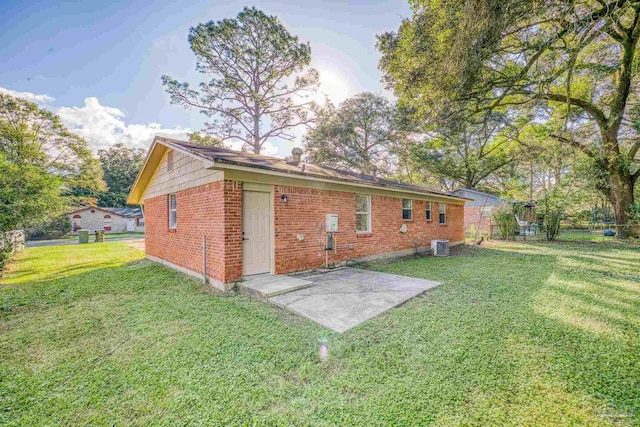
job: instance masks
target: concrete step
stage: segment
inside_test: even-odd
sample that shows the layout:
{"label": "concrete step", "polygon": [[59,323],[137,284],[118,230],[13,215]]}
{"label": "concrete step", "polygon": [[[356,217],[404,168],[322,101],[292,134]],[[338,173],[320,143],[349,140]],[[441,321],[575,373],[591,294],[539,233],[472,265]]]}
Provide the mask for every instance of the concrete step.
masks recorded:
{"label": "concrete step", "polygon": [[263,275],[251,276],[246,277],[239,284],[240,290],[257,295],[265,299],[297,290],[306,288],[315,285],[312,281],[300,278],[292,277],[285,275],[278,275],[267,274]]}

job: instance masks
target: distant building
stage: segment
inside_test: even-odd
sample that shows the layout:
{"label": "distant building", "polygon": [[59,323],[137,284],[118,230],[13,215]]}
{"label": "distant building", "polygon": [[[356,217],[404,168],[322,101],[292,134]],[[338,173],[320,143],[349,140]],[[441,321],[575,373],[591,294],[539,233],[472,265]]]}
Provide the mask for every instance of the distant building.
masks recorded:
{"label": "distant building", "polygon": [[126,207],[121,208],[117,207],[91,207],[86,207],[80,208],[68,214],[71,225],[71,232],[74,233],[81,229],[86,229],[92,232],[103,229],[106,233],[113,232],[145,232],[144,219],[141,208],[137,207],[136,208]]}
{"label": "distant building", "polygon": [[495,207],[505,205],[510,202],[495,195],[475,190],[473,189],[461,188],[454,191],[453,194],[472,200],[466,202],[464,210],[464,216],[465,236],[475,235],[478,231],[480,234],[489,233],[491,224],[493,211]]}

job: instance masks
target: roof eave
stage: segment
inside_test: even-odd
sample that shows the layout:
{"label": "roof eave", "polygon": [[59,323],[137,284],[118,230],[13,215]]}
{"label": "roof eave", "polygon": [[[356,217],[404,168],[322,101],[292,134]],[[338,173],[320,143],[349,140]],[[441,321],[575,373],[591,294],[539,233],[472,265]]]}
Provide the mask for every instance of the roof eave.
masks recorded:
{"label": "roof eave", "polygon": [[156,136],[154,139],[141,168],[136,178],[127,198],[127,204],[136,205],[140,204],[144,192],[156,169],[168,147],[174,150],[193,157],[194,156],[203,161],[205,167],[208,168],[214,165],[212,161],[198,154],[185,149],[178,145],[166,140],[162,137]]}
{"label": "roof eave", "polygon": [[319,177],[305,172],[285,171],[260,165],[248,165],[217,158],[211,158],[185,148],[162,137],[156,136],[148,152],[142,167],[131,189],[126,204],[139,204],[146,188],[165,152],[167,147],[187,155],[195,157],[203,161],[204,167],[208,169],[231,169],[268,174],[278,176],[286,176],[322,182],[334,183],[363,188],[376,188],[404,194],[413,194],[423,196],[429,196],[463,203],[474,200],[467,198],[426,190],[422,191],[380,184],[375,184],[359,181],[329,177]]}
{"label": "roof eave", "polygon": [[422,191],[407,189],[379,184],[374,184],[343,179],[326,177],[320,177],[302,172],[284,171],[264,166],[256,166],[258,165],[247,166],[243,164],[220,159],[214,159],[215,165],[210,168],[215,169],[231,169],[261,173],[279,176],[286,176],[297,177],[314,181],[338,183],[345,185],[366,188],[376,188],[406,194],[412,194],[424,196],[428,196],[446,199],[462,202],[471,201],[471,199],[429,191],[428,190]]}

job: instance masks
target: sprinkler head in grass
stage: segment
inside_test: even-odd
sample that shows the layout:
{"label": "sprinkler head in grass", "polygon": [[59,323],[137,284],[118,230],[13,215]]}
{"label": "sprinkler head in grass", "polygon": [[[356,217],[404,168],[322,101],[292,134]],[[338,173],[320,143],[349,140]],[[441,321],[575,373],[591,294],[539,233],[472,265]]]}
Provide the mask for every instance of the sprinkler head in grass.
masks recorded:
{"label": "sprinkler head in grass", "polygon": [[319,352],[320,360],[323,361],[327,359],[328,357],[328,349],[327,345],[328,343],[328,339],[326,338],[321,338],[320,343],[320,348]]}

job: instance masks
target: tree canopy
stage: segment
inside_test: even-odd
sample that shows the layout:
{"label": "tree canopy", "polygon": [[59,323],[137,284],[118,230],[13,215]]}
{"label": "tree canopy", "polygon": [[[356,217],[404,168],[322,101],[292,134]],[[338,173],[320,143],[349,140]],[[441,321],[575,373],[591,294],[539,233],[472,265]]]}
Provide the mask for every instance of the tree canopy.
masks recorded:
{"label": "tree canopy", "polygon": [[0,93],[0,227],[9,228],[33,226],[49,220],[61,213],[66,207],[86,201],[81,195],[85,192],[94,193],[105,189],[99,161],[94,157],[85,140],[67,130],[56,115],[39,107],[31,102]]}
{"label": "tree canopy", "polygon": [[243,9],[236,18],[202,23],[190,29],[189,44],[196,57],[198,71],[209,79],[200,83],[198,91],[186,83],[180,82],[166,75],[161,79],[173,103],[189,108],[196,108],[212,120],[206,124],[206,131],[223,142],[229,140],[242,140],[245,148],[259,154],[266,141],[276,138],[291,140],[295,137],[291,132],[294,127],[307,125],[312,120],[308,110],[310,103],[308,97],[318,84],[318,72],[308,68],[311,58],[310,44],[300,42],[298,38],[290,34],[278,19],[253,7]]}
{"label": "tree canopy", "polygon": [[312,163],[370,174],[374,166],[383,173],[389,171],[392,166],[392,153],[406,134],[394,103],[380,95],[366,92],[354,96],[346,100],[337,107],[329,103],[325,106],[316,110],[316,126],[305,135],[305,151],[308,158]]}
{"label": "tree canopy", "polygon": [[423,120],[452,121],[459,120],[460,114],[527,110],[534,121],[562,118],[548,136],[560,143],[574,148],[591,158],[606,177],[606,192],[615,210],[617,224],[626,224],[628,210],[633,201],[633,187],[640,173],[636,158],[640,145],[637,100],[638,79],[637,46],[640,35],[640,1],[571,1],[531,2],[524,0],[480,0],[475,2],[413,1],[413,16],[403,21],[399,31],[380,35],[378,45],[383,55],[380,63],[387,83],[399,94],[401,104],[411,106]]}
{"label": "tree canopy", "polygon": [[199,145],[216,147],[225,148],[225,145],[220,139],[210,135],[195,132],[189,134],[189,142]]}
{"label": "tree canopy", "polygon": [[33,165],[25,164],[20,165],[6,160],[3,153],[0,153],[0,232],[40,224],[50,220],[63,211],[66,205],[64,199],[60,195],[62,180]]}
{"label": "tree canopy", "polygon": [[3,154],[6,161],[20,166],[25,165],[36,166],[62,179],[66,189],[79,188],[100,189],[104,187],[100,166],[84,139],[66,129],[61,123],[59,117],[49,111],[40,108],[34,103],[0,93],[0,150]]}
{"label": "tree canopy", "polygon": [[495,119],[477,124],[468,124],[453,129],[445,127],[439,128],[427,134],[421,143],[410,144],[410,161],[420,163],[426,168],[448,179],[454,184],[449,187],[462,187],[474,189],[483,186],[493,174],[505,166],[517,160],[518,156],[517,152],[520,148],[517,144],[504,129],[499,119]]}
{"label": "tree canopy", "polygon": [[107,190],[98,195],[98,206],[111,207],[124,207],[130,190],[144,161],[146,154],[146,150],[139,148],[132,148],[126,147],[123,143],[119,143],[106,150],[98,150],[98,156],[104,175]]}

